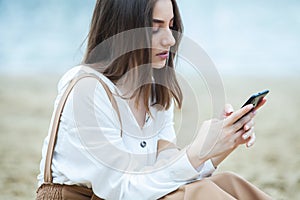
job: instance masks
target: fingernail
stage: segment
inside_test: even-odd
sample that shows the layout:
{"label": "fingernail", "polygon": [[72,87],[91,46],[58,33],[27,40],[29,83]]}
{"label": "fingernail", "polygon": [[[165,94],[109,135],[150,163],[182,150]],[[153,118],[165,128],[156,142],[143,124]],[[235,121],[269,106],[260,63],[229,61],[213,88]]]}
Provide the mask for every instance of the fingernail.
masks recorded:
{"label": "fingernail", "polygon": [[226,116],[230,116],[233,112],[228,112],[227,111]]}
{"label": "fingernail", "polygon": [[247,136],[249,135],[245,134],[241,137],[245,140],[249,137]]}
{"label": "fingernail", "polygon": [[247,147],[251,147],[253,144],[253,142],[249,142],[248,144],[247,142]]}
{"label": "fingernail", "polygon": [[246,131],[249,130],[249,126],[247,125],[246,124],[244,128]]}

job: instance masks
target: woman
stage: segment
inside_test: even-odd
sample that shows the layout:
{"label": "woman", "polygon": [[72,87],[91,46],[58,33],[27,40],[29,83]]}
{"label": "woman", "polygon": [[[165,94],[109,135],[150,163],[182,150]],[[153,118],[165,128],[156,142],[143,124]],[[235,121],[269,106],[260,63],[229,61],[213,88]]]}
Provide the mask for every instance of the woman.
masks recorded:
{"label": "woman", "polygon": [[[252,108],[252,104],[234,112],[229,104],[225,106],[223,119],[204,122],[194,141],[184,149],[179,150],[175,144],[176,138],[173,126],[173,114],[174,102],[180,109],[182,102],[182,94],[174,72],[174,60],[180,40],[180,34],[183,28],[177,5],[175,0],[98,0],[94,12],[88,38],[87,50],[83,65],[73,68],[64,75],[58,85],[58,96],[55,103],[55,109],[61,108],[63,112],[52,118],[53,123],[58,119],[59,127],[51,128],[43,146],[43,156],[40,167],[38,199],[51,199],[58,190],[62,196],[69,192],[70,198],[83,188],[92,188],[93,198],[112,199],[264,199],[271,198],[243,179],[231,173],[225,173],[211,176],[217,166],[238,146],[245,143],[250,147],[256,139],[253,129],[254,111],[246,115]],[[48,144],[55,144],[51,160],[46,159]],[[57,131],[57,137],[53,143],[49,133]],[[70,84],[75,84],[68,95],[64,96]],[[50,180],[45,170],[48,165],[51,169]],[[71,81],[82,75],[88,75],[74,83]],[[60,107],[59,101],[65,98],[66,102]],[[267,101],[263,100],[261,106]]]}

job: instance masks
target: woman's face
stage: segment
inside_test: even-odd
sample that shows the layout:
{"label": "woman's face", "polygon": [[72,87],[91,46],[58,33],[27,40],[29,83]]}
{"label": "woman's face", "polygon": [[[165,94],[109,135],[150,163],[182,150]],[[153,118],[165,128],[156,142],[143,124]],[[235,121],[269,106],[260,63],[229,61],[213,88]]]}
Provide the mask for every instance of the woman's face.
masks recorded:
{"label": "woman's face", "polygon": [[174,43],[176,42],[172,34],[171,27],[172,29],[174,16],[173,11],[173,6],[171,0],[158,0],[155,5],[154,8],[153,13],[152,34],[153,32],[152,41],[152,64],[153,68],[163,68],[165,65],[169,55],[170,47],[171,47],[176,44]]}

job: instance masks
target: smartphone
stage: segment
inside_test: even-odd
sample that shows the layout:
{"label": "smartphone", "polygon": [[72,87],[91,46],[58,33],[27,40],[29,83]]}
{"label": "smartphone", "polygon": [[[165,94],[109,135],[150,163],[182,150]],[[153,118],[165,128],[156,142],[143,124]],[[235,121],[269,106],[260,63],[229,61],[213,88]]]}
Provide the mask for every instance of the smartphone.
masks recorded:
{"label": "smartphone", "polygon": [[262,91],[252,95],[243,105],[242,107],[247,106],[245,105],[253,104],[254,107],[247,113],[245,114],[236,121],[238,121],[242,118],[248,114],[254,109],[257,107],[260,102],[269,92],[269,90],[266,90]]}
{"label": "smartphone", "polygon": [[269,92],[269,90],[265,90],[263,91],[262,91],[252,95],[243,105],[242,107],[247,106],[245,105],[253,104],[254,107],[253,108],[254,110],[257,106],[262,100]]}

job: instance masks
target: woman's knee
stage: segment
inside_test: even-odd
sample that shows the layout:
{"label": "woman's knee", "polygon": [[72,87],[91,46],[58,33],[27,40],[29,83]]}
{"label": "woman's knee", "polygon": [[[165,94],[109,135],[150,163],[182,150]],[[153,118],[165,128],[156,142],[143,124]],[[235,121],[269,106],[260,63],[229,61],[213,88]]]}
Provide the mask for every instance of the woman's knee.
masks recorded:
{"label": "woman's knee", "polygon": [[237,182],[240,183],[246,183],[247,181],[245,179],[238,175],[232,172],[223,172],[221,173],[213,175],[210,179],[212,180],[210,181],[212,181],[219,185],[220,184],[224,184],[225,182],[228,186],[228,184],[233,184]]}
{"label": "woman's knee", "polygon": [[227,180],[243,180],[243,178],[235,173],[231,172],[223,172],[219,174],[218,175]]}
{"label": "woman's knee", "polygon": [[200,188],[211,188],[216,187],[215,183],[209,179],[205,179],[207,178],[200,180],[190,183],[187,184],[182,186],[183,188],[184,186],[185,190],[190,190],[195,188],[199,189]]}

